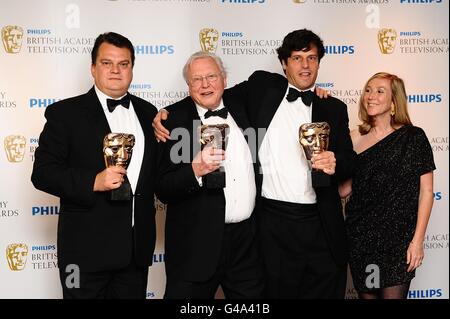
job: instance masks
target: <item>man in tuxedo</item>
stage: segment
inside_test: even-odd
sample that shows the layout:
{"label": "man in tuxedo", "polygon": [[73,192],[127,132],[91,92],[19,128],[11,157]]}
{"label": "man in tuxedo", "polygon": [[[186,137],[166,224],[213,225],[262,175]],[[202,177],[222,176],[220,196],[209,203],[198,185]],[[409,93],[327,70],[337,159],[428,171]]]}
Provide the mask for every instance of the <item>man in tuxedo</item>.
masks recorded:
{"label": "man in tuxedo", "polygon": [[[165,124],[172,132],[172,139],[167,143],[161,143],[161,159],[158,166],[161,175],[158,179],[157,194],[159,199],[167,205],[165,237],[165,260],[167,280],[166,285],[165,298],[213,298],[218,287],[221,286],[226,298],[261,298],[263,292],[262,269],[257,249],[255,233],[256,225],[252,214],[255,204],[256,191],[252,156],[244,136],[240,129],[244,130],[249,127],[244,108],[225,88],[227,78],[221,59],[212,53],[198,52],[190,57],[184,67],[183,74],[189,88],[190,96],[168,107],[171,116]],[[207,145],[201,151],[197,129],[200,124],[209,125],[218,125],[227,124],[229,128],[226,150]],[[214,175],[222,164],[225,172],[224,184]],[[217,133],[215,138],[222,138]]]}
{"label": "man in tuxedo", "polygon": [[[246,108],[251,126],[258,128],[263,135],[258,137],[258,164],[261,174],[257,180],[259,232],[263,254],[266,282],[266,296],[273,298],[344,298],[348,256],[341,202],[338,193],[338,184],[352,175],[356,155],[349,135],[347,107],[344,103],[332,96],[321,100],[313,92],[321,60],[325,52],[322,39],[310,30],[302,29],[287,34],[277,51],[285,76],[258,70],[246,81],[231,89],[239,91]],[[328,150],[312,156],[312,168],[320,170],[328,182],[315,186],[306,157],[299,143],[299,128],[303,123],[327,122],[330,127]]]}
{"label": "man in tuxedo", "polygon": [[[264,71],[255,71],[248,80],[229,89],[245,108],[251,126],[255,129],[258,136],[257,155],[258,174],[256,175],[258,228],[261,250],[263,256],[266,284],[266,298],[344,298],[348,255],[341,203],[338,192],[338,183],[350,177],[353,171],[356,157],[349,134],[347,109],[344,103],[335,98],[320,99],[313,92],[321,60],[325,52],[322,39],[310,30],[302,29],[287,34],[277,51],[285,76]],[[322,176],[329,184],[320,186],[313,186],[309,164],[300,146],[298,133],[300,125],[312,122],[326,122],[330,125],[329,149],[312,157],[312,168],[322,171]],[[167,133],[158,121],[167,117],[167,113],[159,113],[154,122],[157,136],[161,139],[167,137]]]}
{"label": "man in tuxedo", "polygon": [[[112,32],[98,35],[93,47],[91,71],[95,84],[87,93],[57,102],[45,110],[46,123],[40,136],[31,179],[36,188],[61,198],[58,226],[58,261],[64,298],[145,298],[149,266],[151,265],[155,242],[155,223],[154,190],[156,155],[156,144],[148,124],[154,117],[157,111],[153,105],[127,92],[132,79],[135,58],[133,45],[125,36]],[[133,134],[136,140],[128,170],[121,166],[111,166],[106,168],[103,150],[103,142],[106,135],[111,132]],[[118,200],[112,200],[111,192],[118,189],[124,183],[129,183],[132,193]]]}

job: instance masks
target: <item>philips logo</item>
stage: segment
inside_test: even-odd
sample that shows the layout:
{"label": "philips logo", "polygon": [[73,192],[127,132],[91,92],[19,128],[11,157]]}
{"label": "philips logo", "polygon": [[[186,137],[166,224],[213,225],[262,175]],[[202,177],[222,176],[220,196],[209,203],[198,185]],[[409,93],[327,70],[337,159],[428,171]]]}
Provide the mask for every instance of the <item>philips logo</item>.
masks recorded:
{"label": "philips logo", "polygon": [[237,4],[246,4],[244,3],[251,4],[260,4],[265,3],[265,0],[219,0],[221,4],[222,3]]}
{"label": "philips logo", "polygon": [[352,45],[342,45],[338,46],[325,46],[325,53],[328,54],[354,54],[355,50],[354,46]]}
{"label": "philips logo", "polygon": [[400,32],[400,36],[421,36],[421,33],[419,31],[416,31],[412,32]]}
{"label": "philips logo", "polygon": [[32,246],[32,251],[43,251],[52,250],[56,250],[56,245],[48,245],[46,246]]}
{"label": "philips logo", "polygon": [[434,298],[438,298],[442,296],[442,289],[440,288],[438,289],[416,290],[410,290],[408,293],[408,298],[411,299],[417,299]]}
{"label": "philips logo", "polygon": [[332,88],[334,87],[334,83],[330,82],[326,83],[316,83],[316,87],[317,86],[321,88],[326,88],[324,89]]}
{"label": "philips logo", "polygon": [[438,103],[442,101],[442,95],[440,94],[417,94],[413,95],[408,95],[408,102],[411,103],[434,103],[432,102]]}
{"label": "philips logo", "polygon": [[434,199],[437,200],[441,200],[442,198],[442,192],[435,192],[433,193],[434,195]]}
{"label": "philips logo", "polygon": [[29,107],[32,108],[45,108],[59,100],[57,99],[52,98],[46,99],[31,98],[29,101]]}
{"label": "philips logo", "polygon": [[130,87],[131,90],[145,90],[153,88],[151,87],[153,86],[149,83],[143,83],[141,84],[131,84]]}
{"label": "philips logo", "polygon": [[169,54],[173,54],[174,52],[174,46],[172,45],[138,45],[134,47],[135,49],[135,54],[156,55]]}
{"label": "philips logo", "polygon": [[37,216],[35,215],[41,216],[54,215],[58,215],[59,213],[59,207],[57,206],[34,206],[36,207],[32,207],[31,211],[33,216]]}
{"label": "philips logo", "polygon": [[241,32],[222,32],[221,35],[223,37],[243,37],[244,34]]}
{"label": "philips logo", "polygon": [[51,33],[52,32],[48,29],[27,29],[27,34],[30,35],[50,35]]}

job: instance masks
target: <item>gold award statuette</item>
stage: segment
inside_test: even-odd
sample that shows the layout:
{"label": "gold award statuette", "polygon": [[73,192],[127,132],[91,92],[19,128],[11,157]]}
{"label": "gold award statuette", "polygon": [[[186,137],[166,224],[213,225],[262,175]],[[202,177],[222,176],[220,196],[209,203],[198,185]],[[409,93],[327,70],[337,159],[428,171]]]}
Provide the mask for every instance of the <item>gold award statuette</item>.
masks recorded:
{"label": "gold award statuette", "polygon": [[[135,138],[133,134],[117,133],[109,133],[104,137],[103,146],[103,150],[106,167],[117,166],[128,168],[131,158],[133,148],[135,144]],[[132,195],[131,186],[127,177],[128,176],[124,176],[124,181],[120,187],[111,191],[111,200],[116,201],[126,201],[131,199]]]}
{"label": "gold award statuette", "polygon": [[[228,124],[217,124],[215,125],[201,125],[199,129],[200,129],[200,139],[201,149],[208,145],[216,149],[221,149],[225,151],[228,136],[229,128]],[[226,187],[225,176],[225,171],[223,166],[220,166],[218,170],[209,173],[203,177],[203,183],[206,188],[211,189],[217,189]]]}
{"label": "gold award statuette", "polygon": [[[311,168],[311,159],[314,154],[318,154],[324,151],[328,150],[329,141],[330,127],[327,122],[314,122],[312,123],[306,123],[300,126],[299,131],[299,141],[301,145],[304,152],[305,156],[308,161],[310,168]],[[329,175],[324,173],[322,170],[315,169],[311,169],[311,177],[313,187],[323,187],[330,186],[331,183]]]}

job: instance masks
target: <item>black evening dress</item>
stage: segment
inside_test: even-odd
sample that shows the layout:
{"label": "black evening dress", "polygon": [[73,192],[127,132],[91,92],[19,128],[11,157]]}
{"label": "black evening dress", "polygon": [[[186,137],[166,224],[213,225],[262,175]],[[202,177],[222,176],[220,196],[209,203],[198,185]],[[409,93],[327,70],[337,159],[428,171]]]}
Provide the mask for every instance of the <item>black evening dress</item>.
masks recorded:
{"label": "black evening dress", "polygon": [[[352,194],[345,208],[347,233],[349,238],[350,256],[350,267],[356,291],[369,292],[373,289],[389,287],[407,283],[415,276],[415,271],[407,273],[406,254],[409,244],[413,237],[417,219],[420,180],[420,176],[435,169],[432,149],[424,131],[420,128],[410,125],[405,125],[392,133],[368,149],[358,155],[357,165],[352,184]],[[374,269],[379,270],[379,280],[369,275],[375,275]]]}

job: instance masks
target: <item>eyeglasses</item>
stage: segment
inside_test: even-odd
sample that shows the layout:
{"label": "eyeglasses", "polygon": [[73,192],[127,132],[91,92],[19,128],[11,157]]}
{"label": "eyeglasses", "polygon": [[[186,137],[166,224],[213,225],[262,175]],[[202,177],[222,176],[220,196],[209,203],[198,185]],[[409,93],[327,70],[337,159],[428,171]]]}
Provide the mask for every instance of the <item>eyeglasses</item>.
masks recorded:
{"label": "eyeglasses", "polygon": [[219,78],[220,74],[208,74],[210,75],[202,76],[195,76],[191,78],[190,83],[192,86],[197,87],[202,85],[204,79],[210,84],[216,82]]}

